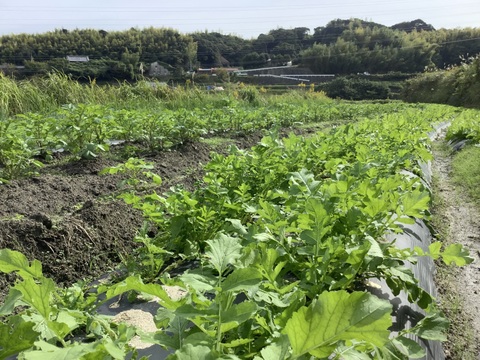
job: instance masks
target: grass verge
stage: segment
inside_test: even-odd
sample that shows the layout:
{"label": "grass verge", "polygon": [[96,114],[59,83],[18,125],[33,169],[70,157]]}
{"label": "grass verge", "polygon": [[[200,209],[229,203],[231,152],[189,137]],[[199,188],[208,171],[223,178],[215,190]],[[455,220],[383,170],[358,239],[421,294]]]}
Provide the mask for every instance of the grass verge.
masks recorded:
{"label": "grass verge", "polygon": [[452,162],[453,176],[453,181],[456,186],[462,188],[468,194],[470,199],[474,202],[476,207],[480,210],[480,190],[479,192],[480,184],[480,147],[472,145],[465,148],[456,154],[455,154]]}
{"label": "grass verge", "polygon": [[[461,292],[457,289],[460,270],[456,268],[449,267],[441,262],[437,262],[437,272],[435,278],[438,290],[439,306],[451,323],[447,335],[447,341],[443,344],[447,360],[473,360],[477,359],[475,335],[469,319],[464,310],[464,306]],[[449,232],[449,219],[447,215],[449,206],[456,205],[449,202],[448,198],[442,195],[442,190],[440,184],[441,179],[438,173],[434,173],[432,184],[432,214],[431,223],[436,240],[441,241],[446,245],[451,243]],[[450,156],[450,150],[445,143],[434,143],[434,150],[438,155],[445,158]],[[465,191],[461,188],[457,188],[457,191]]]}

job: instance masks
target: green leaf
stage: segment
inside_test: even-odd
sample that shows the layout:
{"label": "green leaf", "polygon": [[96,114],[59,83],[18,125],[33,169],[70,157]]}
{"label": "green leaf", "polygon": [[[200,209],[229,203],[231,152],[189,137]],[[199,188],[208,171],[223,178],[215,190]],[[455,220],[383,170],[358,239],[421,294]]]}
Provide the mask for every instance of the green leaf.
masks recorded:
{"label": "green leaf", "polygon": [[429,245],[429,254],[434,260],[438,259],[441,254],[441,250],[442,244],[441,242],[435,242]]}
{"label": "green leaf", "polygon": [[379,198],[369,198],[368,201],[364,201],[365,206],[363,210],[366,214],[373,218],[379,214],[383,214],[388,208],[389,207],[389,203],[386,198],[381,197]]}
{"label": "green leaf", "polygon": [[180,316],[183,318],[187,318],[192,319],[198,317],[204,318],[207,317],[216,317],[218,313],[213,307],[211,308],[207,308],[207,309],[195,307],[194,305],[190,304],[186,304],[179,307],[175,310],[175,314]]}
{"label": "green leaf", "polygon": [[32,329],[36,324],[32,322],[27,322],[19,316],[9,317],[6,323],[0,323],[0,359],[4,359],[12,355],[17,354],[32,347],[40,334]]}
{"label": "green leaf", "polygon": [[195,346],[191,344],[185,344],[181,349],[176,351],[175,353],[177,360],[214,360],[219,358],[214,356],[210,348],[206,346]]}
{"label": "green leaf", "polygon": [[68,325],[64,323],[55,321],[47,321],[46,324],[49,330],[53,332],[59,339],[62,339],[71,332],[71,331]]}
{"label": "green leaf", "polygon": [[254,341],[254,339],[248,339],[240,338],[231,341],[227,343],[222,343],[222,347],[227,348],[233,348],[250,343]]}
{"label": "green leaf", "polygon": [[240,220],[236,219],[227,219],[227,221],[229,221],[234,229],[240,234],[243,235],[247,235],[248,233],[247,228],[242,224]]}
{"label": "green leaf", "polygon": [[259,244],[258,246],[261,251],[259,261],[257,261],[255,265],[257,266],[265,277],[267,277],[270,282],[274,282],[288,261],[281,261],[277,263],[277,259],[281,256],[278,249],[269,248],[266,244]]}
{"label": "green leaf", "polygon": [[440,314],[432,314],[422,319],[414,328],[409,331],[423,339],[429,340],[446,341],[446,332],[449,326],[449,321]]}
{"label": "green leaf", "polygon": [[184,284],[196,290],[197,291],[202,292],[214,290],[216,285],[217,279],[213,278],[212,276],[208,276],[199,274],[191,273],[187,273],[180,276],[180,278]]}
{"label": "green leaf", "polygon": [[234,304],[227,310],[221,313],[221,331],[222,333],[230,330],[234,328],[253,317],[257,310],[257,306],[255,302],[250,301],[246,301],[239,304]]}
{"label": "green leaf", "polygon": [[40,350],[30,351],[23,354],[25,360],[43,360],[47,359],[52,360],[62,360],[81,359],[84,355],[92,353],[98,345],[97,343],[85,344],[81,344],[75,343],[65,348],[60,348],[43,341],[39,341],[34,344]]}
{"label": "green leaf", "polygon": [[22,292],[14,288],[10,288],[10,290],[7,296],[4,300],[3,304],[0,308],[0,316],[3,316],[8,315],[12,313],[15,307],[17,302],[22,296]]}
{"label": "green leaf", "polygon": [[378,242],[374,238],[370,236],[366,236],[366,239],[371,245],[368,251],[368,255],[375,257],[383,258],[384,256],[383,252]]}
{"label": "green leaf", "polygon": [[304,192],[308,194],[315,194],[318,189],[320,182],[315,180],[314,175],[307,169],[303,168],[300,172],[295,172],[291,174],[290,180],[293,184],[298,186]]}
{"label": "green leaf", "polygon": [[408,359],[416,359],[423,358],[426,354],[425,350],[415,341],[404,336],[400,336],[391,340],[392,345],[402,354],[408,357]]}
{"label": "green leaf", "polygon": [[162,179],[159,175],[149,172],[145,173],[144,174],[149,177],[150,177],[155,185],[161,185],[162,183]]}
{"label": "green leaf", "polygon": [[289,345],[288,336],[283,335],[273,343],[261,350],[261,355],[264,360],[270,360],[287,359],[289,351]]}
{"label": "green leaf", "polygon": [[370,356],[364,352],[360,351],[356,349],[352,346],[340,346],[335,353],[337,357],[343,360],[370,360],[372,356]]}
{"label": "green leaf", "polygon": [[460,244],[451,244],[445,249],[441,255],[444,262],[448,265],[454,263],[458,266],[463,266],[472,263],[474,259],[469,256],[469,252]]}
{"label": "green leaf", "polygon": [[241,251],[242,247],[239,242],[239,239],[228,236],[224,234],[218,234],[214,240],[206,241],[210,246],[210,250],[206,252],[206,256],[209,258],[211,263],[220,274],[224,274],[223,273],[229,264],[233,264],[241,255]]}
{"label": "green leaf", "polygon": [[27,277],[23,282],[16,284],[14,288],[20,291],[23,296],[22,300],[31,306],[39,312],[45,319],[50,320],[50,316],[52,311],[50,304],[51,296],[52,293],[55,289],[55,283],[50,279],[46,278],[42,278],[40,283],[36,282],[32,277]]}
{"label": "green leaf", "polygon": [[403,199],[403,214],[409,216],[418,218],[422,218],[424,211],[428,210],[429,206],[430,198],[427,192],[416,189],[416,190],[410,192],[406,194]]}
{"label": "green leaf", "polygon": [[2,249],[0,252],[0,271],[6,273],[10,273],[14,271],[18,272],[21,277],[25,279],[29,277],[39,278],[42,277],[42,267],[41,263],[37,260],[33,260],[30,266],[28,259],[22,254],[22,253],[8,249]]}
{"label": "green leaf", "polygon": [[113,359],[122,360],[126,359],[125,358],[125,351],[121,348],[114,342],[111,339],[107,338],[103,340],[103,345],[108,354],[112,356]]}
{"label": "green leaf", "polygon": [[183,303],[172,300],[162,286],[157,284],[144,284],[140,277],[136,276],[130,276],[118,284],[106,286],[100,286],[98,289],[98,293],[103,293],[104,291],[106,297],[103,301],[107,301],[121,294],[132,290],[145,293],[159,298],[163,306],[169,309],[175,309]]}
{"label": "green leaf", "polygon": [[262,276],[260,272],[254,268],[240,268],[242,269],[237,269],[229,275],[227,277],[223,282],[221,286],[223,292],[230,291],[236,291],[234,292],[243,291],[248,291],[253,288],[257,286],[261,283]]}
{"label": "green leaf", "polygon": [[308,307],[303,307],[295,313],[287,323],[284,331],[288,336],[296,357],[309,353],[320,358],[328,357],[335,349],[338,341],[362,340],[379,347],[383,346],[387,342],[390,333],[388,329],[392,324],[391,315],[392,307],[390,303],[367,293],[359,292],[348,293],[343,291],[324,292]]}

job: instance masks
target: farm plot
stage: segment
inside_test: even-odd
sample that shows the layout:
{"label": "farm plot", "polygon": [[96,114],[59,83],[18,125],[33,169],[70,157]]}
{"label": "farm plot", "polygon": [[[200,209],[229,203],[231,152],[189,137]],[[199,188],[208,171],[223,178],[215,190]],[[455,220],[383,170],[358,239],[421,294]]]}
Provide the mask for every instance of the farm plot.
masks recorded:
{"label": "farm plot", "polygon": [[[157,297],[162,307],[155,318],[159,332],[155,336],[143,334],[144,338],[172,350],[177,358],[252,358],[263,359],[354,358],[403,358],[424,356],[421,347],[407,337],[412,334],[424,339],[443,340],[446,323],[437,309],[434,299],[424,290],[404,264],[424,255],[462,266],[471,261],[465,249],[455,244],[443,249],[440,243],[431,244],[428,253],[418,249],[398,249],[395,244],[384,240],[386,233],[402,232],[401,224],[428,217],[429,193],[421,179],[419,162],[430,160],[427,132],[431,122],[440,121],[454,113],[450,108],[427,107],[408,109],[337,128],[329,134],[319,133],[308,138],[292,135],[282,139],[274,134],[265,137],[250,150],[231,149],[230,155],[213,155],[196,187],[176,186],[160,195],[162,176],[155,175],[155,165],[132,159],[121,165],[112,164],[101,173],[107,173],[96,186],[113,186],[123,173],[122,199],[136,210],[135,221],[146,221],[135,237],[134,254],[124,254],[126,274],[119,279],[90,291],[85,284],[61,288],[43,274],[39,262],[29,263],[21,254],[3,249],[0,256],[0,270],[9,273],[16,272],[20,279],[11,289],[0,312],[6,316],[1,329],[12,334],[1,345],[2,356],[23,352],[23,357],[59,356],[124,358],[131,350],[127,344],[137,330],[110,322],[95,311],[102,302],[124,293],[133,300],[137,295]],[[371,278],[384,278],[394,293],[405,291],[426,313],[412,329],[400,329],[397,337],[390,338],[392,307],[390,303],[366,292],[366,285]],[[176,285],[188,291],[181,300],[172,300],[159,284]],[[40,226],[49,227],[51,220],[38,216]],[[100,169],[96,168],[90,174],[96,178]],[[100,203],[92,191],[93,205]],[[86,201],[80,210],[91,207]],[[195,148],[189,155],[202,153]]]}

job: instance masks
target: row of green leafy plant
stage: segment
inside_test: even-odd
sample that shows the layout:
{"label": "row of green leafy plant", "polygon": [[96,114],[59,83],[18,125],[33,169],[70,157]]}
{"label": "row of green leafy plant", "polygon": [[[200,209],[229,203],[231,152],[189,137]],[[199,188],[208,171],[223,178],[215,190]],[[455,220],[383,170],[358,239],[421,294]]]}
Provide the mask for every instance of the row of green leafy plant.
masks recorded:
{"label": "row of green leafy plant", "polygon": [[[23,255],[7,250],[0,251],[0,270],[7,273],[16,272],[21,278],[12,288],[0,311],[4,318],[0,326],[0,358],[21,352],[24,359],[59,358],[123,358],[132,351],[127,342],[137,332],[146,341],[159,344],[172,352],[171,358],[180,359],[340,359],[401,359],[422,357],[426,353],[409,335],[431,340],[444,340],[444,331],[448,324],[439,312],[433,297],[419,286],[412,272],[404,264],[424,255],[462,266],[472,260],[460,245],[455,244],[443,249],[441,243],[432,243],[427,253],[418,248],[402,250],[384,238],[387,233],[401,233],[401,224],[414,222],[415,218],[428,218],[429,194],[422,181],[419,162],[431,159],[426,135],[430,121],[439,122],[443,115],[434,108],[427,107],[423,110],[408,110],[337,128],[332,134],[319,133],[309,138],[292,135],[282,140],[274,132],[249,151],[233,148],[228,156],[215,155],[207,167],[202,186],[193,192],[177,187],[162,195],[151,190],[161,183],[161,178],[150,172],[152,166],[142,160],[132,158],[124,164],[106,169],[104,173],[127,173],[129,177],[121,197],[144,213],[146,224],[135,239],[142,245],[127,263],[128,277],[92,290],[79,284],[62,290],[41,274],[41,265],[34,261],[30,265]],[[156,296],[161,306],[156,315],[157,334],[145,334],[124,325],[118,325],[95,312],[100,304],[124,293]],[[395,295],[403,291],[427,313],[412,329],[400,329],[396,336],[391,335],[393,305],[365,291],[366,285],[372,277],[385,279]],[[160,284],[179,286],[187,291],[183,298],[172,301]]]}
{"label": "row of green leafy plant", "polygon": [[466,140],[470,140],[473,144],[480,144],[480,111],[476,110],[464,110],[460,115],[456,117],[447,130],[446,139],[450,141]]}
{"label": "row of green leafy plant", "polygon": [[[428,218],[429,196],[419,176],[399,175],[400,170],[409,169],[420,176],[418,162],[430,160],[426,134],[429,125],[423,118],[427,111],[393,115],[340,128],[331,135],[320,134],[308,139],[295,136],[282,140],[275,136],[266,137],[251,151],[232,150],[230,157],[217,156],[207,166],[203,187],[193,192],[178,188],[163,196],[153,193],[142,196],[129,191],[121,197],[144,212],[146,218],[157,227],[157,235],[153,238],[145,231],[136,238],[144,245],[138,252],[129,278],[113,287],[120,292],[135,288],[138,274],[145,280],[155,281],[160,278],[166,284],[179,286],[188,290],[188,296],[174,304],[165,302],[156,317],[165,333],[157,335],[151,340],[175,351],[178,358],[200,352],[203,358],[307,359],[311,356],[319,358],[412,358],[424,356],[424,351],[406,335],[414,334],[424,339],[443,340],[446,323],[437,310],[434,299],[419,286],[411,271],[404,266],[406,261],[414,262],[417,256],[441,258],[448,264],[464,265],[472,260],[460,245],[453,245],[441,251],[441,243],[432,244],[427,253],[419,249],[401,249],[383,239],[387,232],[401,232],[401,223],[412,223],[414,218]],[[384,278],[395,295],[404,290],[428,314],[412,329],[403,329],[395,339],[389,339],[390,304],[364,292],[366,282],[372,278]],[[189,270],[172,276],[179,264],[196,262]],[[120,166],[106,171],[115,173],[127,168]]]}
{"label": "row of green leafy plant", "polygon": [[[301,123],[344,121],[348,121],[378,113],[384,110],[379,104],[363,104],[356,106],[339,102],[319,101],[315,98],[291,103],[277,101],[259,106],[244,103],[226,95],[221,104],[206,103],[203,107],[172,110],[159,106],[153,106],[142,109],[120,109],[99,105],[65,105],[60,110],[47,114],[29,112],[12,117],[0,117],[0,178],[3,182],[23,176],[35,174],[44,163],[51,159],[54,152],[65,151],[76,158],[91,159],[103,152],[108,151],[112,140],[126,142],[129,156],[142,149],[149,152],[163,150],[214,133],[232,132],[246,134],[261,129],[276,127],[286,127]],[[389,106],[394,111],[405,106],[395,103]]]}

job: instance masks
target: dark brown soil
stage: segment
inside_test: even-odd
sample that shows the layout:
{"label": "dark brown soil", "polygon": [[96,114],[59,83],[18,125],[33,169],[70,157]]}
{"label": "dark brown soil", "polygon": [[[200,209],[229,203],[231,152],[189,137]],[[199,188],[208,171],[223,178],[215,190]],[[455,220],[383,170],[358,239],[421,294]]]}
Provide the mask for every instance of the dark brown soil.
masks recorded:
{"label": "dark brown soil", "polygon": [[[98,175],[103,168],[123,162],[118,156],[125,150],[117,147],[109,154],[94,160],[66,162],[61,159],[55,164],[46,165],[38,176],[14,181],[7,185],[0,185],[0,248],[7,248],[20,251],[26,255],[29,260],[37,259],[42,262],[44,275],[52,278],[60,285],[67,285],[79,280],[97,277],[119,264],[123,256],[132,252],[135,247],[133,238],[143,222],[141,214],[113,196],[119,191],[117,185],[121,177],[114,175]],[[191,190],[202,177],[202,166],[209,161],[211,151],[223,152],[228,146],[214,149],[202,142],[194,142],[163,152],[142,156],[147,161],[153,162],[155,167],[153,171],[162,177],[163,183],[160,192],[176,184],[183,184]],[[246,148],[255,145],[261,137],[259,133],[246,137],[234,137],[234,143],[241,148]],[[11,277],[0,275],[0,301],[5,295]]]}

